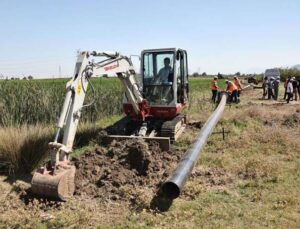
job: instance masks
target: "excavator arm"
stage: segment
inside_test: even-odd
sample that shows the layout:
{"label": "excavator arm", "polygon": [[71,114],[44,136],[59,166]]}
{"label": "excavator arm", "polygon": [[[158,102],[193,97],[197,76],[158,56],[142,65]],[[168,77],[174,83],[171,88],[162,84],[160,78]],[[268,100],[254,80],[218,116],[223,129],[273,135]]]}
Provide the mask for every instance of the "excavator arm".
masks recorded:
{"label": "excavator arm", "polygon": [[[64,200],[73,195],[75,188],[74,178],[75,176],[75,167],[69,163],[69,156],[72,150],[76,132],[81,113],[84,106],[84,102],[90,78],[94,75],[115,73],[121,81],[123,85],[127,99],[132,105],[137,116],[144,118],[146,112],[147,103],[143,98],[139,90],[135,77],[135,72],[131,61],[128,57],[120,55],[118,52],[94,52],[80,52],[78,55],[74,75],[70,81],[66,84],[66,94],[62,110],[57,125],[57,130],[55,136],[54,141],[49,143],[50,153],[51,160],[43,167],[38,170],[34,175],[32,181],[32,191],[36,194],[48,197]],[[103,58],[98,62],[90,61],[91,56]],[[62,143],[59,142],[60,133],[62,129],[64,130]]]}
{"label": "excavator arm", "polygon": [[145,104],[146,102],[141,93],[135,77],[135,71],[131,59],[126,56],[123,56],[118,53],[110,53],[112,54],[105,53],[101,53],[93,52],[94,56],[106,57],[106,59],[95,64],[94,73],[96,75],[108,74],[113,73],[117,75],[121,82],[123,86],[125,93],[126,97],[133,108],[137,116],[141,117],[141,119],[144,119],[147,112],[145,106],[141,106],[141,104]]}

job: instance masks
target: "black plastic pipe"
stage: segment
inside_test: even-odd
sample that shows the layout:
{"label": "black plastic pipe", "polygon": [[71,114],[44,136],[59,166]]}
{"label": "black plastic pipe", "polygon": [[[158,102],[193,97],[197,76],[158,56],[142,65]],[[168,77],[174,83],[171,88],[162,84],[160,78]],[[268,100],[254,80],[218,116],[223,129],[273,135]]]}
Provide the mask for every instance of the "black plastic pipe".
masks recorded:
{"label": "black plastic pipe", "polygon": [[212,114],[204,125],[199,133],[196,138],[196,140],[193,144],[191,148],[189,148],[180,161],[176,168],[163,185],[162,188],[163,193],[168,197],[173,199],[177,198],[180,194],[182,189],[193,169],[199,157],[200,153],[206,144],[207,140],[211,134],[214,128],[218,122],[225,108],[226,103],[227,99],[227,93],[223,92],[221,95],[221,99],[216,110]]}

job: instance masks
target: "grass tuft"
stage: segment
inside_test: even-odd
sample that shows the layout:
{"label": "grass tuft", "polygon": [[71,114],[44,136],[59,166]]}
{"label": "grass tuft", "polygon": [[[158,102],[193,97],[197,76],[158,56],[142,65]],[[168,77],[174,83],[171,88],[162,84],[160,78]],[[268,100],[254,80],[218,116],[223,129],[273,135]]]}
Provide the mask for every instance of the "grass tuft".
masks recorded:
{"label": "grass tuft", "polygon": [[53,134],[53,128],[39,125],[35,126],[24,125],[18,128],[9,127],[0,129],[0,167],[2,171],[8,171],[9,173],[26,172],[31,172],[41,161],[44,157],[47,150],[47,146],[50,139]]}

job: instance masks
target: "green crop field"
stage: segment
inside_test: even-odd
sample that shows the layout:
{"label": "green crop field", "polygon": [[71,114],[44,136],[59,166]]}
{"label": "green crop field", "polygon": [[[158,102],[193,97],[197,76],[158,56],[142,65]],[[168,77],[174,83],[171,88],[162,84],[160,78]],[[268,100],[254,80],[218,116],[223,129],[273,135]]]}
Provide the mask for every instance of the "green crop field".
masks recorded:
{"label": "green crop field", "polygon": [[[56,79],[52,80],[34,80],[28,81],[22,80],[0,81],[0,126],[9,126],[27,124],[47,124],[55,123],[57,119],[64,100],[65,88],[68,79]],[[122,115],[122,108],[121,104],[122,100],[122,87],[118,78],[93,78],[91,81],[95,89],[95,94],[92,93],[92,90],[88,90],[85,103],[87,104],[94,100],[93,105],[84,109],[81,122],[85,122],[87,121],[94,122],[102,118],[114,115]],[[190,93],[191,103],[195,102],[196,94],[201,94],[202,97],[208,95],[210,84],[210,79],[205,79],[201,80],[192,78],[190,81]]]}
{"label": "green crop field", "polygon": [[[65,97],[65,86],[68,79],[61,79],[57,80],[43,80],[21,81],[2,81],[0,84],[0,126],[7,126],[25,124],[48,123],[55,123],[57,119]],[[84,103],[89,103],[94,100],[94,104],[83,111],[82,121],[94,121],[105,116],[111,115],[120,114],[121,110],[121,86],[118,79],[96,79],[92,80],[95,90],[95,96],[90,89]]]}

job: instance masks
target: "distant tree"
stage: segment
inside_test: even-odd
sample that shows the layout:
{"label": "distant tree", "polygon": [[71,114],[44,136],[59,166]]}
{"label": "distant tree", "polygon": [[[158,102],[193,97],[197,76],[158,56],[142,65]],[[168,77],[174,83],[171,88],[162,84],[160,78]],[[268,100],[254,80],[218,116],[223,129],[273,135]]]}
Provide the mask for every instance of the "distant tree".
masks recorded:
{"label": "distant tree", "polygon": [[11,76],[11,80],[14,80],[16,78],[12,77]]}
{"label": "distant tree", "polygon": [[107,78],[108,78],[108,74],[103,74],[102,77]]}
{"label": "distant tree", "polygon": [[197,72],[195,72],[191,75],[194,77],[198,77],[199,75],[199,73]]}
{"label": "distant tree", "polygon": [[300,70],[299,70],[295,68],[281,68],[280,71],[281,80],[285,81],[283,80],[285,80],[289,77],[294,77],[298,79],[300,79]]}
{"label": "distant tree", "polygon": [[28,78],[28,80],[33,80],[33,76],[29,75]]}
{"label": "distant tree", "polygon": [[24,75],[23,80],[27,80],[27,79]]}
{"label": "distant tree", "polygon": [[203,71],[202,76],[207,76],[207,74],[208,73],[204,72]]}
{"label": "distant tree", "polygon": [[240,72],[236,72],[235,74],[236,76],[240,76],[242,74]]}

